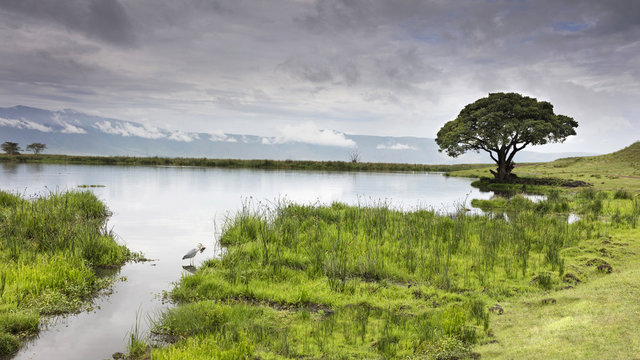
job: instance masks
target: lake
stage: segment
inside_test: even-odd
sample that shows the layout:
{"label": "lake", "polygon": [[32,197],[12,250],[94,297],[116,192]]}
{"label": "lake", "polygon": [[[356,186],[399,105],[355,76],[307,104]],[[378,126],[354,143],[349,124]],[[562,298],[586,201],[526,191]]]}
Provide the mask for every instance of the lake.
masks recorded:
{"label": "lake", "polygon": [[472,198],[489,199],[493,193],[482,193],[470,186],[470,179],[448,177],[431,173],[351,173],[174,167],[134,167],[30,164],[4,164],[0,165],[0,189],[28,197],[73,189],[81,185],[98,185],[102,187],[86,188],[107,204],[113,214],[107,226],[132,250],[143,252],[152,262],[126,264],[115,276],[119,279],[113,287],[113,293],[98,298],[92,311],[53,319],[50,325],[16,355],[15,359],[109,359],[114,352],[125,352],[126,335],[135,326],[136,316],[140,317],[142,330],[148,330],[148,318],[155,316],[168,306],[161,301],[161,291],[172,289],[172,283],[189,274],[181,267],[190,263],[181,257],[199,242],[208,248],[194,259],[196,266],[205,259],[216,255],[216,224],[219,231],[225,217],[233,215],[246,201],[266,203],[285,200],[309,204],[339,202],[368,205],[384,201],[394,207],[409,210],[419,207],[449,212]]}

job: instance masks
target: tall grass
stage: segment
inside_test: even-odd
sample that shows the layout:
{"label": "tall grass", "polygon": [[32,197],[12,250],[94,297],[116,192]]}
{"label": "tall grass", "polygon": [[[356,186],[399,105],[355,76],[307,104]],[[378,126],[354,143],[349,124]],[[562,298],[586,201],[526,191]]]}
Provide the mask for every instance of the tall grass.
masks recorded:
{"label": "tall grass", "polygon": [[11,259],[17,260],[20,255],[32,257],[39,253],[47,253],[66,252],[66,257],[85,259],[88,265],[101,266],[122,263],[128,259],[129,253],[124,246],[115,244],[112,235],[105,232],[104,225],[106,220],[110,214],[106,207],[91,192],[68,192],[66,193],[53,193],[45,197],[40,197],[32,201],[22,199],[15,195],[4,193],[0,199],[0,204],[7,204],[4,208],[5,213],[2,219],[2,226],[0,230],[2,234],[2,248],[8,250],[8,254]]}
{"label": "tall grass", "polygon": [[98,278],[93,271],[93,267],[121,265],[133,256],[127,248],[116,243],[112,235],[104,229],[105,222],[110,214],[106,207],[90,192],[52,193],[46,196],[28,200],[16,195],[0,191],[0,344],[0,356],[13,352],[24,338],[37,332],[39,315],[63,313],[79,309],[87,299],[99,289],[107,285],[110,280]]}
{"label": "tall grass", "polygon": [[134,359],[138,359],[143,357],[146,353],[149,346],[145,338],[140,330],[141,315],[139,310],[136,314],[136,320],[134,325],[127,335],[127,347],[129,358]]}
{"label": "tall grass", "polygon": [[[427,281],[444,289],[459,289],[471,286],[483,286],[485,280],[498,274],[509,277],[526,276],[529,260],[534,254],[546,254],[546,264],[553,269],[561,264],[557,252],[564,246],[576,243],[582,236],[578,227],[567,224],[565,220],[557,217],[544,217],[533,211],[523,211],[513,215],[509,220],[473,215],[443,216],[431,211],[422,210],[408,213],[390,208],[384,203],[371,207],[352,207],[337,203],[327,207],[282,204],[276,209],[261,208],[251,214],[244,211],[228,223],[221,238],[221,244],[228,247],[228,253],[220,262],[226,271],[237,267],[241,272],[259,265],[260,271],[275,274],[289,270],[300,270],[312,278],[326,276],[332,288],[344,288],[331,285],[333,281],[344,284],[348,279],[403,281]],[[451,269],[465,275],[454,280],[449,275]],[[511,261],[515,254],[519,262]]]}
{"label": "tall grass", "polygon": [[[566,287],[568,282],[591,274],[602,277],[595,265],[606,261],[593,255],[603,255],[603,241],[614,227],[632,228],[640,215],[639,200],[616,199],[610,194],[587,190],[575,194],[551,191],[545,200],[534,202],[522,196],[487,201],[493,211],[508,209],[503,215],[472,215],[461,209],[457,214],[443,215],[424,209],[405,211],[394,209],[384,202],[353,206],[337,203],[326,206],[278,202],[269,204],[244,202],[241,210],[225,222],[220,240],[226,251],[221,258],[207,260],[195,275],[185,275],[169,295],[180,305],[165,312],[154,326],[155,333],[182,340],[172,346],[153,350],[153,358],[197,358],[201,352],[219,358],[405,358],[470,358],[473,344],[487,340],[491,329],[488,305],[519,294],[536,294]],[[579,213],[581,219],[570,224],[567,220],[569,211]],[[616,223],[616,212],[622,220]]]}
{"label": "tall grass", "polygon": [[[517,200],[520,210],[502,218],[467,214],[463,211],[449,216],[422,209],[408,212],[391,208],[387,203],[351,206],[335,203],[329,206],[301,205],[283,202],[272,204],[253,204],[245,202],[242,209],[225,223],[220,241],[227,249],[221,258],[208,260],[197,273],[184,277],[169,296],[184,304],[166,312],[156,324],[155,332],[189,339],[172,347],[154,350],[153,355],[159,358],[196,356],[188,346],[217,354],[243,350],[243,356],[266,357],[423,357],[462,358],[470,356],[469,348],[490,330],[488,303],[518,293],[544,291],[559,286],[566,267],[563,250],[596,233],[598,228],[589,220],[568,224],[565,218],[531,208],[526,200]],[[556,205],[566,200],[552,199]],[[242,344],[254,344],[249,349]]]}

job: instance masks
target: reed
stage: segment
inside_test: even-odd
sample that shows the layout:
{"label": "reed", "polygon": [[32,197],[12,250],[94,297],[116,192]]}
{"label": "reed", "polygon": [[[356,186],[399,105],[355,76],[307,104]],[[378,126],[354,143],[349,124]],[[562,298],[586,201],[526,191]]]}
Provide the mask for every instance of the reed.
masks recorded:
{"label": "reed", "polygon": [[135,323],[133,327],[129,332],[127,338],[127,349],[130,359],[139,359],[143,357],[147,352],[149,345],[146,339],[142,333],[140,329],[141,316],[140,311],[136,311],[136,319]]}

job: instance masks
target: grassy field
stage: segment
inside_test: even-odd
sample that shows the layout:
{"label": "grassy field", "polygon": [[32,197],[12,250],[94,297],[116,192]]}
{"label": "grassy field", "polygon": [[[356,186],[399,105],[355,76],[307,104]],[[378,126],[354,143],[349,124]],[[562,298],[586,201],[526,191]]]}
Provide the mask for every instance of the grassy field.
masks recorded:
{"label": "grassy field", "polygon": [[[640,194],[640,141],[614,153],[605,155],[588,157],[576,157],[559,159],[555,161],[546,163],[517,164],[513,172],[520,177],[532,177],[536,178],[549,177],[563,179],[581,180],[592,184],[594,188],[601,190],[614,190],[623,189]],[[456,170],[448,173],[453,176],[472,177],[488,177],[492,175],[488,171],[495,166],[487,166],[483,168]]]}
{"label": "grassy field", "polygon": [[0,357],[15,352],[26,339],[38,333],[42,316],[79,311],[98,290],[110,285],[111,279],[96,277],[95,268],[119,266],[134,256],[127,248],[115,242],[113,236],[105,231],[104,225],[109,213],[106,207],[90,192],[70,192],[50,195],[27,201],[19,196],[0,191]]}
{"label": "grassy field", "polygon": [[[469,215],[462,211],[452,217],[423,210],[401,213],[382,204],[360,207],[337,204],[322,207],[281,204],[275,207],[247,206],[226,224],[221,241],[227,252],[219,259],[208,260],[194,275],[185,276],[168,296],[181,305],[166,312],[157,320],[155,331],[161,338],[175,343],[171,346],[153,349],[150,357],[156,359],[235,358],[414,358],[453,359],[474,357],[487,346],[501,340],[502,319],[508,319],[514,299],[538,299],[556,291],[609,276],[605,265],[619,267],[601,252],[601,239],[621,231],[637,235],[640,201],[632,197],[588,190],[575,194],[557,194],[537,204],[521,197],[513,199],[508,217],[497,211],[493,217]],[[580,221],[567,223],[568,210],[583,214]],[[612,244],[607,254],[618,254],[619,249]],[[493,315],[490,310],[504,309],[505,315]]]}
{"label": "grassy field", "polygon": [[[602,259],[612,265],[612,272],[585,281],[574,288],[550,292],[533,296],[510,299],[502,303],[505,310],[504,315],[492,318],[492,327],[495,341],[474,349],[487,359],[637,359],[640,352],[640,339],[637,335],[640,327],[640,288],[639,284],[640,270],[637,265],[640,261],[640,233],[635,230],[621,230],[611,231],[609,236],[593,240],[591,245],[607,251],[592,254],[593,259]],[[585,258],[585,262],[592,260]]]}
{"label": "grassy field", "polygon": [[0,154],[0,162],[21,163],[75,164],[88,165],[152,166],[186,166],[232,168],[243,168],[273,170],[304,170],[327,171],[364,171],[387,172],[445,172],[483,167],[488,165],[478,164],[435,165],[413,164],[379,163],[332,161],[273,160],[260,159],[254,160],[194,158],[165,158],[159,157],[89,156],[53,155],[44,154],[36,155],[29,154],[13,155]]}

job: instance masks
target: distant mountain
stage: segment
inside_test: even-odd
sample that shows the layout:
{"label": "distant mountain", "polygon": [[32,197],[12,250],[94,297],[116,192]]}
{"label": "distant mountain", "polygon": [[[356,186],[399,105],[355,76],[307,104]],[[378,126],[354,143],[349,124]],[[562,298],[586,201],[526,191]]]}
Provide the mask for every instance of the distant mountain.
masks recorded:
{"label": "distant mountain", "polygon": [[[361,161],[375,162],[437,164],[490,162],[489,158],[483,154],[470,153],[454,159],[440,153],[434,139],[414,137],[388,137],[345,134],[329,130],[323,130],[318,134],[331,140],[322,142],[307,138],[285,137],[265,137],[237,134],[227,134],[193,133],[146,127],[138,123],[88,115],[72,110],[51,111],[24,106],[16,106],[8,108],[0,108],[0,143],[7,141],[19,143],[23,149],[30,143],[38,142],[47,144],[46,153],[78,155],[109,155],[254,159],[329,160],[349,160],[349,154],[357,148]],[[550,161],[561,157],[593,155],[580,153],[557,153],[553,154],[522,151],[518,155],[517,162],[531,162]]]}

